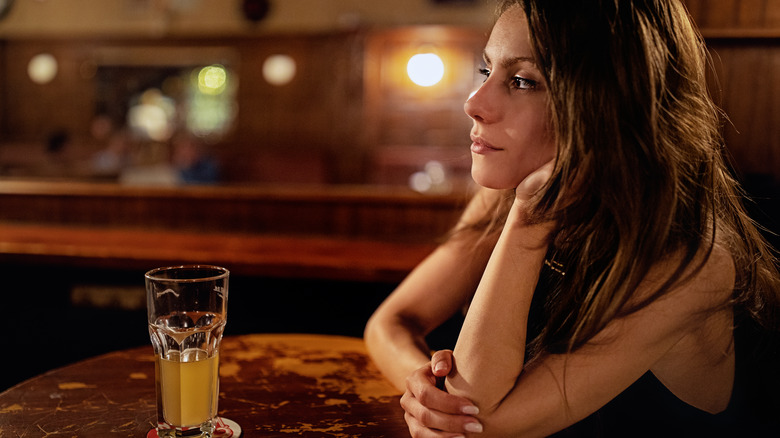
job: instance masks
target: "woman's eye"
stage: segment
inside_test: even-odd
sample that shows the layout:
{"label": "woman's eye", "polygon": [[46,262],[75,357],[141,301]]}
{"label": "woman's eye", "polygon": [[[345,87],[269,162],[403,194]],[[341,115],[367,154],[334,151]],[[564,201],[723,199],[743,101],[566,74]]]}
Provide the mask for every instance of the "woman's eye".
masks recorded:
{"label": "woman's eye", "polygon": [[478,73],[484,77],[483,81],[486,81],[487,79],[490,75],[490,70],[487,68],[480,68],[478,71]]}
{"label": "woman's eye", "polygon": [[[533,80],[525,78],[521,76],[515,76],[510,79],[509,83],[512,88],[520,90],[531,90],[537,88],[537,82]],[[478,73],[484,77],[483,82],[489,78],[491,74],[491,70],[488,68],[478,68]]]}
{"label": "woman's eye", "polygon": [[519,76],[514,76],[512,79],[512,86],[517,89],[526,90],[532,89],[536,88],[538,82]]}

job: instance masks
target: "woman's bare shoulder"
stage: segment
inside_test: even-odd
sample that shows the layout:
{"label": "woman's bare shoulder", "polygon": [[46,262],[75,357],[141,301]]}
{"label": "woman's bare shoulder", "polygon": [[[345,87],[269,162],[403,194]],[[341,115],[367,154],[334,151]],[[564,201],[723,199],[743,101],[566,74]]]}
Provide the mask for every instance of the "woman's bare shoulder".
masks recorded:
{"label": "woman's bare shoulder", "polygon": [[[712,245],[700,249],[669,289],[668,297],[681,303],[685,303],[692,311],[696,308],[700,310],[717,308],[729,302],[735,285],[735,268],[732,255],[728,248],[722,244],[716,242]],[[686,258],[683,251],[679,251],[654,265],[643,283],[654,287],[643,288],[645,293],[651,293],[677,273],[681,265]]]}
{"label": "woman's bare shoulder", "polygon": [[694,269],[691,274],[694,281],[699,284],[702,290],[709,291],[721,291],[730,294],[734,287],[735,275],[735,270],[734,261],[731,252],[722,243],[715,242],[710,249],[705,248],[701,249],[694,260],[694,262],[689,269]]}

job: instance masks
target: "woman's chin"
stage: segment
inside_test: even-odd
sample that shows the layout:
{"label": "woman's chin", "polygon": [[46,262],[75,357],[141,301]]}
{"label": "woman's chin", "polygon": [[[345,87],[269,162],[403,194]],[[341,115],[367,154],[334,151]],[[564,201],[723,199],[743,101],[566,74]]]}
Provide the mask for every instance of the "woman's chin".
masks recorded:
{"label": "woman's chin", "polygon": [[485,188],[498,190],[511,189],[515,189],[519,183],[509,179],[510,178],[502,178],[501,176],[494,173],[486,172],[476,169],[472,167],[471,175],[474,182],[478,185]]}

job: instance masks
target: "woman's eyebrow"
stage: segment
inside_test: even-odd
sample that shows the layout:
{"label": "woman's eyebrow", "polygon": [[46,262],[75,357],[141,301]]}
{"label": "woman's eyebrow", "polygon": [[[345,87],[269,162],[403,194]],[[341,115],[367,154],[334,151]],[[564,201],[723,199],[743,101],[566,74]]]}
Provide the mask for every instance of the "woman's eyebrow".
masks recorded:
{"label": "woman's eyebrow", "polygon": [[[505,68],[509,68],[519,63],[528,63],[536,65],[534,58],[529,56],[517,56],[515,57],[511,57],[501,60],[501,67]],[[483,52],[483,57],[484,61],[488,64],[492,64],[490,58],[487,53]]]}

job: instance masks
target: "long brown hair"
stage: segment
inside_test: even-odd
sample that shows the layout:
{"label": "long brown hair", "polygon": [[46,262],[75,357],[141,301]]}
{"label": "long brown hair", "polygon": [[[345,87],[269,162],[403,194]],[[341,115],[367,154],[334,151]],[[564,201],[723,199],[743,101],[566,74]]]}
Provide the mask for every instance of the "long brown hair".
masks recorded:
{"label": "long brown hair", "polygon": [[[741,204],[744,195],[725,162],[721,126],[724,117],[708,94],[706,75],[710,57],[683,4],[677,0],[603,0],[560,2],[537,0],[509,0],[499,5],[499,14],[511,7],[521,7],[527,17],[534,56],[547,84],[553,128],[559,145],[555,170],[534,212],[538,220],[554,220],[560,225],[551,247],[567,273],[548,308],[547,321],[535,342],[548,351],[570,351],[579,348],[613,320],[644,307],[679,283],[700,254],[708,254],[717,242],[729,248],[737,273],[732,303],[735,313],[777,334],[780,285],[776,259]],[[641,302],[631,301],[633,292],[655,263],[674,254],[684,254],[678,267],[660,288]],[[507,196],[503,205],[497,205],[475,228],[489,231],[500,227],[513,197]]]}

